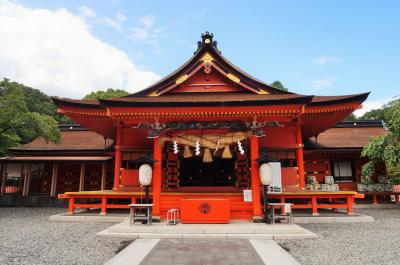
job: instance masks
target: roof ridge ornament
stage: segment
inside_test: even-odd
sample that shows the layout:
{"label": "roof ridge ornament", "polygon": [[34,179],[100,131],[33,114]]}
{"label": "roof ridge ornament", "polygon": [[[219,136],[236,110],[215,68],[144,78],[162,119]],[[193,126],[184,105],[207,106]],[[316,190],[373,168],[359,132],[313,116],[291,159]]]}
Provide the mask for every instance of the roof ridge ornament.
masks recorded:
{"label": "roof ridge ornament", "polygon": [[213,41],[213,37],[214,37],[213,33],[209,33],[207,30],[206,32],[201,34],[201,36],[202,40],[197,42],[198,47],[195,53],[201,49],[202,48],[206,46],[212,46],[217,49],[217,50],[220,54],[222,52],[218,50],[217,45],[218,44],[217,41]]}

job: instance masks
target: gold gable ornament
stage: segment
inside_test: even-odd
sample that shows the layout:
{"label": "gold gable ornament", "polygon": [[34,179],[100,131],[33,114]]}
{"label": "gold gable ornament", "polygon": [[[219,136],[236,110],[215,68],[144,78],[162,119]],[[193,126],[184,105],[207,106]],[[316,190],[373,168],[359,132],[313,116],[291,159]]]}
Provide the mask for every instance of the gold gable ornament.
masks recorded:
{"label": "gold gable ornament", "polygon": [[184,75],[183,75],[177,79],[175,83],[178,85],[182,83],[188,79],[190,77],[186,74]]}
{"label": "gold gable ornament", "polygon": [[257,93],[260,94],[270,94],[266,91],[261,89],[259,89]]}
{"label": "gold gable ornament", "polygon": [[231,73],[229,73],[226,75],[227,77],[228,78],[234,82],[237,83],[241,82],[240,81],[240,79],[236,76]]}
{"label": "gold gable ornament", "polygon": [[214,62],[214,58],[208,53],[206,53],[201,57],[200,61],[203,61],[204,64],[208,64],[208,65],[212,63],[213,60]]}
{"label": "gold gable ornament", "polygon": [[147,96],[154,97],[155,97],[159,96],[158,91],[155,91],[151,93]]}

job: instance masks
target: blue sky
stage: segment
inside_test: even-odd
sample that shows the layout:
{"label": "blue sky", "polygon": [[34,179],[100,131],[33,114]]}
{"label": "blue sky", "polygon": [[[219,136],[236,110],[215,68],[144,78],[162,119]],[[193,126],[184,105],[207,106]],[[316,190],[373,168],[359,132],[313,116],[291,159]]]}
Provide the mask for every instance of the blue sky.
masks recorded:
{"label": "blue sky", "polygon": [[130,61],[140,70],[152,72],[159,78],[166,75],[177,68],[192,55],[201,33],[207,30],[213,33],[223,54],[239,67],[267,83],[278,79],[293,92],[304,94],[334,95],[358,93],[372,91],[366,107],[375,107],[400,93],[400,85],[397,79],[400,74],[400,1],[245,1],[97,1],[52,1],[18,1],[19,5],[30,10],[43,9],[54,11],[64,8],[68,12],[82,19],[93,37],[125,53]]}

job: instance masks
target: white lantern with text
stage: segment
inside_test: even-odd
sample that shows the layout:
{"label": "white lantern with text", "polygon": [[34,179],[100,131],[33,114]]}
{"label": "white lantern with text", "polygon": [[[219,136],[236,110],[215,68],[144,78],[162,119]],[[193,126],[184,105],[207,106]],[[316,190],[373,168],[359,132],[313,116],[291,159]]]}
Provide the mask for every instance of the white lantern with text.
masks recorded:
{"label": "white lantern with text", "polygon": [[151,166],[147,164],[144,164],[139,167],[139,181],[141,185],[146,186],[150,185],[152,178],[152,168]]}
{"label": "white lantern with text", "polygon": [[260,178],[262,185],[267,185],[265,186],[271,185],[272,181],[272,166],[267,163],[263,163],[259,168]]}

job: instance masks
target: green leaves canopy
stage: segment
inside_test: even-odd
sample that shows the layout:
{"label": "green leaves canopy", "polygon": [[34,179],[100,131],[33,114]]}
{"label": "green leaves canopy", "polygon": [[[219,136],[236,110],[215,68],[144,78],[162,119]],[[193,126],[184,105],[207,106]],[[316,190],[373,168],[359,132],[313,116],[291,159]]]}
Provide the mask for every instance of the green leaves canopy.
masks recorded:
{"label": "green leaves canopy", "polygon": [[283,85],[279,80],[274,81],[271,85],[271,86],[284,91],[288,91],[289,90],[285,87]]}
{"label": "green leaves canopy", "polygon": [[7,155],[10,147],[30,142],[36,138],[41,137],[46,141],[51,141],[57,143],[60,141],[60,133],[58,127],[58,123],[55,117],[62,119],[56,112],[56,108],[49,97],[39,91],[22,85],[15,82],[11,82],[7,79],[0,82],[0,155]]}
{"label": "green leaves canopy", "polygon": [[98,91],[92,92],[88,94],[83,98],[86,99],[105,99],[122,97],[130,94],[126,91],[121,89],[115,89],[109,88],[105,91]]}
{"label": "green leaves canopy", "polygon": [[[388,103],[383,111],[384,115],[384,119],[386,123],[386,127],[388,130],[387,134],[371,138],[369,143],[365,146],[362,152],[362,156],[367,157],[375,164],[381,162],[385,163],[387,167],[388,174],[394,179],[399,179],[399,175],[400,171],[399,169],[400,159],[400,99],[396,99]],[[366,165],[362,168],[367,167],[371,167],[371,165]],[[369,170],[365,170],[366,173]]]}

